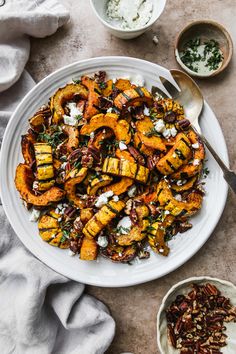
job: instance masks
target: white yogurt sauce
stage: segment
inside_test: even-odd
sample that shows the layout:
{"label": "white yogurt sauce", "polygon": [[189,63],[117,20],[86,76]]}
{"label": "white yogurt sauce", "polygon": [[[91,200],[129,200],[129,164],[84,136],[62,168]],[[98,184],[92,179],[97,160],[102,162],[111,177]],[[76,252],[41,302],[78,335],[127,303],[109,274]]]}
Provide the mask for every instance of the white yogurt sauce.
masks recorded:
{"label": "white yogurt sauce", "polygon": [[109,0],[107,6],[107,14],[108,18],[114,26],[119,27],[125,29],[133,29],[140,28],[146,25],[150,20],[152,15],[153,9],[153,0]]}

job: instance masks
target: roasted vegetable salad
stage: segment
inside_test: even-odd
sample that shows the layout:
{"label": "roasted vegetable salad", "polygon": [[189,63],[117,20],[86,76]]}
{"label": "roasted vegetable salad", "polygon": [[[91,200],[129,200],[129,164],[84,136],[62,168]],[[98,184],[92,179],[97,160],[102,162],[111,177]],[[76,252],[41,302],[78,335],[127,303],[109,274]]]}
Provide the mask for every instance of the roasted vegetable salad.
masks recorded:
{"label": "roasted vegetable salad", "polygon": [[99,254],[116,262],[129,262],[135,258],[149,258],[151,250],[164,257],[169,254],[168,240],[180,232],[184,232],[190,228],[189,218],[200,210],[204,194],[201,182],[205,153],[203,143],[191,128],[181,105],[173,100],[154,96],[144,87],[138,87],[127,79],[106,79],[106,72],[100,72],[91,77],[85,76],[59,89],[50,99],[48,104],[42,107],[29,120],[30,128],[22,138],[21,144],[24,161],[17,166],[15,178],[15,185],[27,207],[35,213],[41,238],[53,246],[70,249],[71,255],[79,254],[81,260],[96,260]]}

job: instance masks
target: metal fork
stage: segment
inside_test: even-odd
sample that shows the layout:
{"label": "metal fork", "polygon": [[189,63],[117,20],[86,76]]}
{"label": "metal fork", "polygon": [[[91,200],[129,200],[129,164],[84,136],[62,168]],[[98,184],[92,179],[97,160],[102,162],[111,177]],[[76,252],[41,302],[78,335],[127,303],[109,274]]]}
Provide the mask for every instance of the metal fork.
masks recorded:
{"label": "metal fork", "polygon": [[224,178],[235,194],[236,194],[236,176],[235,172],[229,169],[210,144],[206,138],[202,135],[199,123],[199,118],[204,104],[204,100],[201,92],[199,88],[196,83],[192,80],[190,76],[183,72],[179,70],[170,70],[171,74],[174,79],[176,84],[175,86],[169,81],[165,78],[160,78],[163,89],[159,87],[153,86],[152,89],[152,95],[158,94],[165,98],[172,98],[176,100],[184,107],[186,115],[190,121],[192,129],[196,132],[210,152],[222,170]]}

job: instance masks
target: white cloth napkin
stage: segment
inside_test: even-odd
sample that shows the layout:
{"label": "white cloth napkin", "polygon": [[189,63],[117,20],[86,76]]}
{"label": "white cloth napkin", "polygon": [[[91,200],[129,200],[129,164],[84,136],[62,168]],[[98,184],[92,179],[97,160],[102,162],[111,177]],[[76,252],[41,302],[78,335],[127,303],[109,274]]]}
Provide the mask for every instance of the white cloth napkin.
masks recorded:
{"label": "white cloth napkin", "polygon": [[[84,285],[70,280],[47,267],[27,251],[14,233],[6,218],[2,206],[0,206],[0,343],[0,354],[102,354],[109,346],[114,336],[115,324],[106,307],[102,303],[88,295],[83,294]],[[35,83],[27,72],[22,72],[29,54],[29,39],[27,35],[42,37],[54,33],[58,27],[68,20],[68,12],[54,0],[6,0],[5,4],[0,9],[0,91],[5,91],[0,93],[0,140],[1,140],[5,127],[17,103]],[[5,1],[0,0],[0,5]]]}

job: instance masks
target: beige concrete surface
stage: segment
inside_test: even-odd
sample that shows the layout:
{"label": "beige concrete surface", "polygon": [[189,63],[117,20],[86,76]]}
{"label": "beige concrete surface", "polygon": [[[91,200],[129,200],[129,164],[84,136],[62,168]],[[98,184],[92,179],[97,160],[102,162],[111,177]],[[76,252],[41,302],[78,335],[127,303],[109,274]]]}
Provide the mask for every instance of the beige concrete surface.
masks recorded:
{"label": "beige concrete surface", "polygon": [[[175,61],[173,53],[173,42],[178,31],[187,23],[195,19],[208,18],[216,20],[223,24],[231,33],[235,45],[236,43],[236,0],[167,0],[167,5],[160,19],[156,22],[151,31],[134,40],[125,41],[112,37],[98,21],[93,13],[88,0],[63,0],[64,5],[71,11],[71,21],[54,35],[44,39],[32,39],[32,49],[27,68],[37,82],[56,69],[80,59],[106,55],[124,55],[136,57],[152,61],[170,68],[178,67]],[[156,342],[156,314],[162,298],[171,285],[189,276],[208,275],[215,276],[229,280],[236,283],[236,199],[230,191],[224,213],[216,229],[209,240],[195,256],[179,269],[165,277],[145,284],[129,288],[111,289],[88,287],[89,293],[96,296],[108,305],[117,323],[116,336],[107,354],[118,354],[122,352],[132,352],[136,354],[153,354],[158,353]],[[229,151],[231,165],[236,171],[236,62],[234,53],[234,58],[226,72],[220,76],[209,80],[202,80],[198,82],[205,97],[217,115],[225,136]],[[159,37],[159,43],[156,47],[153,43],[152,39],[154,32]]]}

